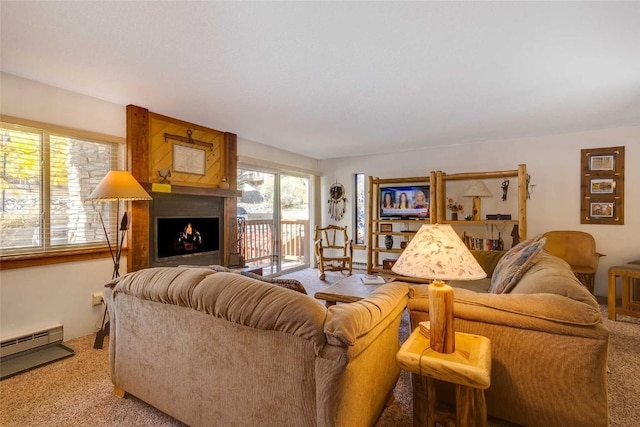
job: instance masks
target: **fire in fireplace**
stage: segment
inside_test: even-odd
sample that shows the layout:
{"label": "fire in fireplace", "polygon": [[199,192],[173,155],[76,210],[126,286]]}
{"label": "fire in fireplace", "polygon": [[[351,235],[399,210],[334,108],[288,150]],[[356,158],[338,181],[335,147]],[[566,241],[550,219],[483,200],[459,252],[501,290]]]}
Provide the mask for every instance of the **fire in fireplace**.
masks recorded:
{"label": "fire in fireplace", "polygon": [[198,254],[220,251],[220,219],[217,217],[156,217],[156,228],[155,232],[157,245],[156,250],[157,260],[188,256]]}

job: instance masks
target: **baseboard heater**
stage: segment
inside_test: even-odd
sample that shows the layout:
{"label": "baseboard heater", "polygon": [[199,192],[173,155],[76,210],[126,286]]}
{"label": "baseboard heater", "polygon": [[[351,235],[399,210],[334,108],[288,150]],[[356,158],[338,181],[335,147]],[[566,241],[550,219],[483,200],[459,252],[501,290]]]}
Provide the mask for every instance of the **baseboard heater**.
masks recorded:
{"label": "baseboard heater", "polygon": [[62,344],[63,336],[63,325],[56,325],[51,327],[3,340],[0,344],[0,379],[5,379],[18,374],[74,355],[76,351]]}

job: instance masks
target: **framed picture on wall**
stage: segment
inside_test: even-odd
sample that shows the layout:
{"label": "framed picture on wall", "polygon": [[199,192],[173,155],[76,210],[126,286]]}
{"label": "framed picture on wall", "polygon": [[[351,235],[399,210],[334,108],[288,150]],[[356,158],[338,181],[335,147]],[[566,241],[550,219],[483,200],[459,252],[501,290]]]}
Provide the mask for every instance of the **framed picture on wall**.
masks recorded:
{"label": "framed picture on wall", "polygon": [[181,172],[198,175],[205,175],[206,171],[206,154],[205,150],[196,148],[188,147],[177,144],[173,144],[173,170],[177,172]]}
{"label": "framed picture on wall", "polygon": [[614,194],[616,189],[616,185],[615,178],[590,178],[590,188],[589,190],[590,194]]}
{"label": "framed picture on wall", "polygon": [[590,157],[589,162],[589,170],[594,171],[611,171],[615,170],[615,155],[611,154],[604,155],[594,155]]}
{"label": "framed picture on wall", "polygon": [[615,202],[590,202],[590,216],[593,218],[614,218]]}
{"label": "framed picture on wall", "polygon": [[605,224],[620,225],[624,224],[624,160],[625,146],[587,149],[581,150],[581,224]]}

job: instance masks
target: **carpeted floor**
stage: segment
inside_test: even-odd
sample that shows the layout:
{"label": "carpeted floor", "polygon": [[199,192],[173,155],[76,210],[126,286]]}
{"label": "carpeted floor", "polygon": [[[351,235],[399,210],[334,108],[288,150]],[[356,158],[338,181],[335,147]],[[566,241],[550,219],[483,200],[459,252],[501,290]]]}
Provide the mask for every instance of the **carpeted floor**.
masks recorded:
{"label": "carpeted floor", "polygon": [[[0,425],[8,427],[41,426],[181,426],[184,425],[132,396],[120,399],[113,395],[108,370],[108,338],[103,350],[92,349],[94,336],[87,336],[65,343],[76,350],[76,356],[16,376],[0,382]],[[637,425],[640,415],[640,377],[637,370],[640,365],[640,319],[621,317],[617,323],[605,319],[605,324],[611,332],[609,388],[611,427],[629,427]],[[412,426],[411,405],[411,388],[408,374],[403,372],[395,390],[395,402],[386,408],[376,427]],[[342,277],[337,273],[328,273],[326,282],[317,279],[317,270],[309,269],[283,276],[300,280],[311,295]],[[402,326],[401,339],[405,338],[410,330],[406,316]],[[502,426],[506,424],[490,419],[489,426]],[[602,307],[606,318],[606,306]]]}

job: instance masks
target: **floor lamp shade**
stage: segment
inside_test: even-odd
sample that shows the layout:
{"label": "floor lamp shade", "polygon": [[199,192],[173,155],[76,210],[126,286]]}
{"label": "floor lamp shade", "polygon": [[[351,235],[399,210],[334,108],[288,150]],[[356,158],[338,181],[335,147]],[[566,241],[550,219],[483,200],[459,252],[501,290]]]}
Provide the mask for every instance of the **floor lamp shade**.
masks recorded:
{"label": "floor lamp shade", "polygon": [[117,201],[125,200],[136,201],[151,200],[152,198],[128,171],[110,171],[107,174],[89,196],[88,200],[100,202]]}

